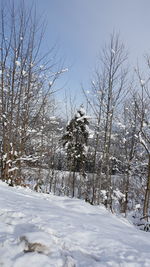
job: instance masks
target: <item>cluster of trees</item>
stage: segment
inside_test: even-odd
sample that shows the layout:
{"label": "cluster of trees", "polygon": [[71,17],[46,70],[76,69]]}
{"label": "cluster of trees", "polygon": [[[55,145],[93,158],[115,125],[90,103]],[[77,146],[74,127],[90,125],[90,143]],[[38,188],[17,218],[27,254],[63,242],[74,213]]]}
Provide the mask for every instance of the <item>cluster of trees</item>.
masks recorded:
{"label": "cluster of trees", "polygon": [[[41,55],[41,48],[40,50],[44,31],[44,27],[34,13],[33,9],[29,10],[25,9],[23,2],[17,9],[14,5],[9,6],[8,8],[2,7],[0,17],[0,102],[0,111],[1,115],[0,120],[0,133],[2,141],[1,154],[1,177],[5,180],[9,180],[10,185],[15,182],[21,183],[21,166],[25,161],[29,161],[31,156],[33,161],[41,157],[43,152],[43,133],[47,127],[47,132],[49,132],[50,124],[52,124],[50,117],[54,111],[54,100],[52,96],[54,92],[54,85],[59,76],[65,71],[55,64],[54,59],[50,61],[51,51]],[[38,137],[38,144],[33,144],[33,137],[37,135]]]}
{"label": "cluster of trees", "polygon": [[57,113],[57,106],[55,98],[56,83],[58,78],[66,71],[61,65],[54,62],[54,48],[47,53],[43,54],[41,48],[44,30],[44,26],[37,18],[33,9],[27,10],[23,5],[19,7],[9,6],[9,10],[2,7],[0,17],[0,115],[1,164],[1,179],[12,185],[33,185],[35,190],[52,191],[56,193],[79,197],[84,199],[94,205],[103,203],[113,211],[117,202],[120,210],[126,214],[128,210],[133,208],[140,203],[143,208],[143,214],[146,218],[148,214],[150,191],[150,94],[149,83],[150,57],[146,55],[146,64],[147,76],[142,73],[138,67],[134,70],[132,80],[128,65],[128,55],[125,48],[118,35],[112,34],[109,42],[102,51],[99,61],[99,65],[96,69],[89,90],[82,90],[85,100],[86,112],[81,105],[68,123],[66,118],[58,118]]}

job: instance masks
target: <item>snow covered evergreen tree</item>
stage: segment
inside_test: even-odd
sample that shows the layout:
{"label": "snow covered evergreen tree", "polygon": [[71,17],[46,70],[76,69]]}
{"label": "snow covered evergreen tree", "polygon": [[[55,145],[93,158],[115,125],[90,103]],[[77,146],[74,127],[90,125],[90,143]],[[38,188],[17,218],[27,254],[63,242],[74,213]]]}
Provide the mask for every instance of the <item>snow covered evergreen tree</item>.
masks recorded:
{"label": "snow covered evergreen tree", "polygon": [[86,177],[85,170],[85,165],[87,157],[87,147],[89,132],[88,126],[89,124],[89,120],[88,122],[89,117],[87,115],[82,105],[77,111],[74,117],[68,124],[66,128],[66,132],[63,136],[62,138],[63,142],[63,146],[66,148],[67,156],[68,167],[71,172],[73,173],[72,184],[72,195],[74,198],[75,182],[75,172],[79,172],[85,177]]}

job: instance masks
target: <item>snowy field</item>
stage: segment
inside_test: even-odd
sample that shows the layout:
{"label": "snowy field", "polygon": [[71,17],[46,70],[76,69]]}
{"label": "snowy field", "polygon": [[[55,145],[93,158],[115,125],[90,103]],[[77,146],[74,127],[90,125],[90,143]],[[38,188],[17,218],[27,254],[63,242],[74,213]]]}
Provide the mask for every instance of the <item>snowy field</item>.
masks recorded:
{"label": "snowy field", "polygon": [[150,266],[150,234],[137,229],[124,219],[117,218],[116,216],[111,214],[102,207],[94,207],[83,201],[76,199],[70,199],[66,197],[61,197],[33,192],[28,189],[20,188],[12,188],[1,182],[0,183],[0,266],[7,267],[24,267],[28,266],[35,267],[75,267],[122,266],[129,266],[133,267],[144,266]]}

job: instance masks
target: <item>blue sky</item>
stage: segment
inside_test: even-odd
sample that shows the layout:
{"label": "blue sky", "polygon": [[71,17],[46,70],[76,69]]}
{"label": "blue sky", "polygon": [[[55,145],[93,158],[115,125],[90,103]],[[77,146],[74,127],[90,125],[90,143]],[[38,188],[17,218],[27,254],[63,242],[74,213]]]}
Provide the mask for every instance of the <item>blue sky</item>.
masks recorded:
{"label": "blue sky", "polygon": [[[56,40],[59,47],[59,54],[65,61],[65,65],[70,67],[69,71],[61,81],[63,83],[66,90],[70,89],[72,93],[78,95],[81,88],[81,82],[85,87],[88,91],[89,82],[92,77],[92,73],[97,62],[97,56],[102,47],[109,39],[109,37],[113,30],[120,33],[121,38],[128,49],[130,54],[129,58],[132,65],[136,64],[137,58],[142,62],[142,55],[146,52],[150,52],[150,0],[33,0],[36,4],[37,10],[38,13],[43,15],[47,22],[47,28],[44,41],[43,48],[51,47]],[[31,5],[31,0],[26,0],[27,5]]]}

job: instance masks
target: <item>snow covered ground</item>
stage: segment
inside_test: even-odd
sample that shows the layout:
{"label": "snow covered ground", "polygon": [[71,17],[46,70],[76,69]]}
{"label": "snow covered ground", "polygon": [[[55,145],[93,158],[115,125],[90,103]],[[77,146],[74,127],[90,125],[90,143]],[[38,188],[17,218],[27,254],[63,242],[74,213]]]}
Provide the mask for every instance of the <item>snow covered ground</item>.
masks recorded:
{"label": "snow covered ground", "polygon": [[150,266],[150,234],[139,230],[135,228],[125,220],[117,217],[111,214],[103,207],[94,207],[83,201],[76,199],[70,199],[66,197],[61,197],[33,192],[28,189],[20,188],[12,188],[1,182],[0,183],[0,266],[7,267],[24,267],[28,266],[35,267],[75,267],[109,266],[120,267],[129,266],[133,267],[144,266]]}

